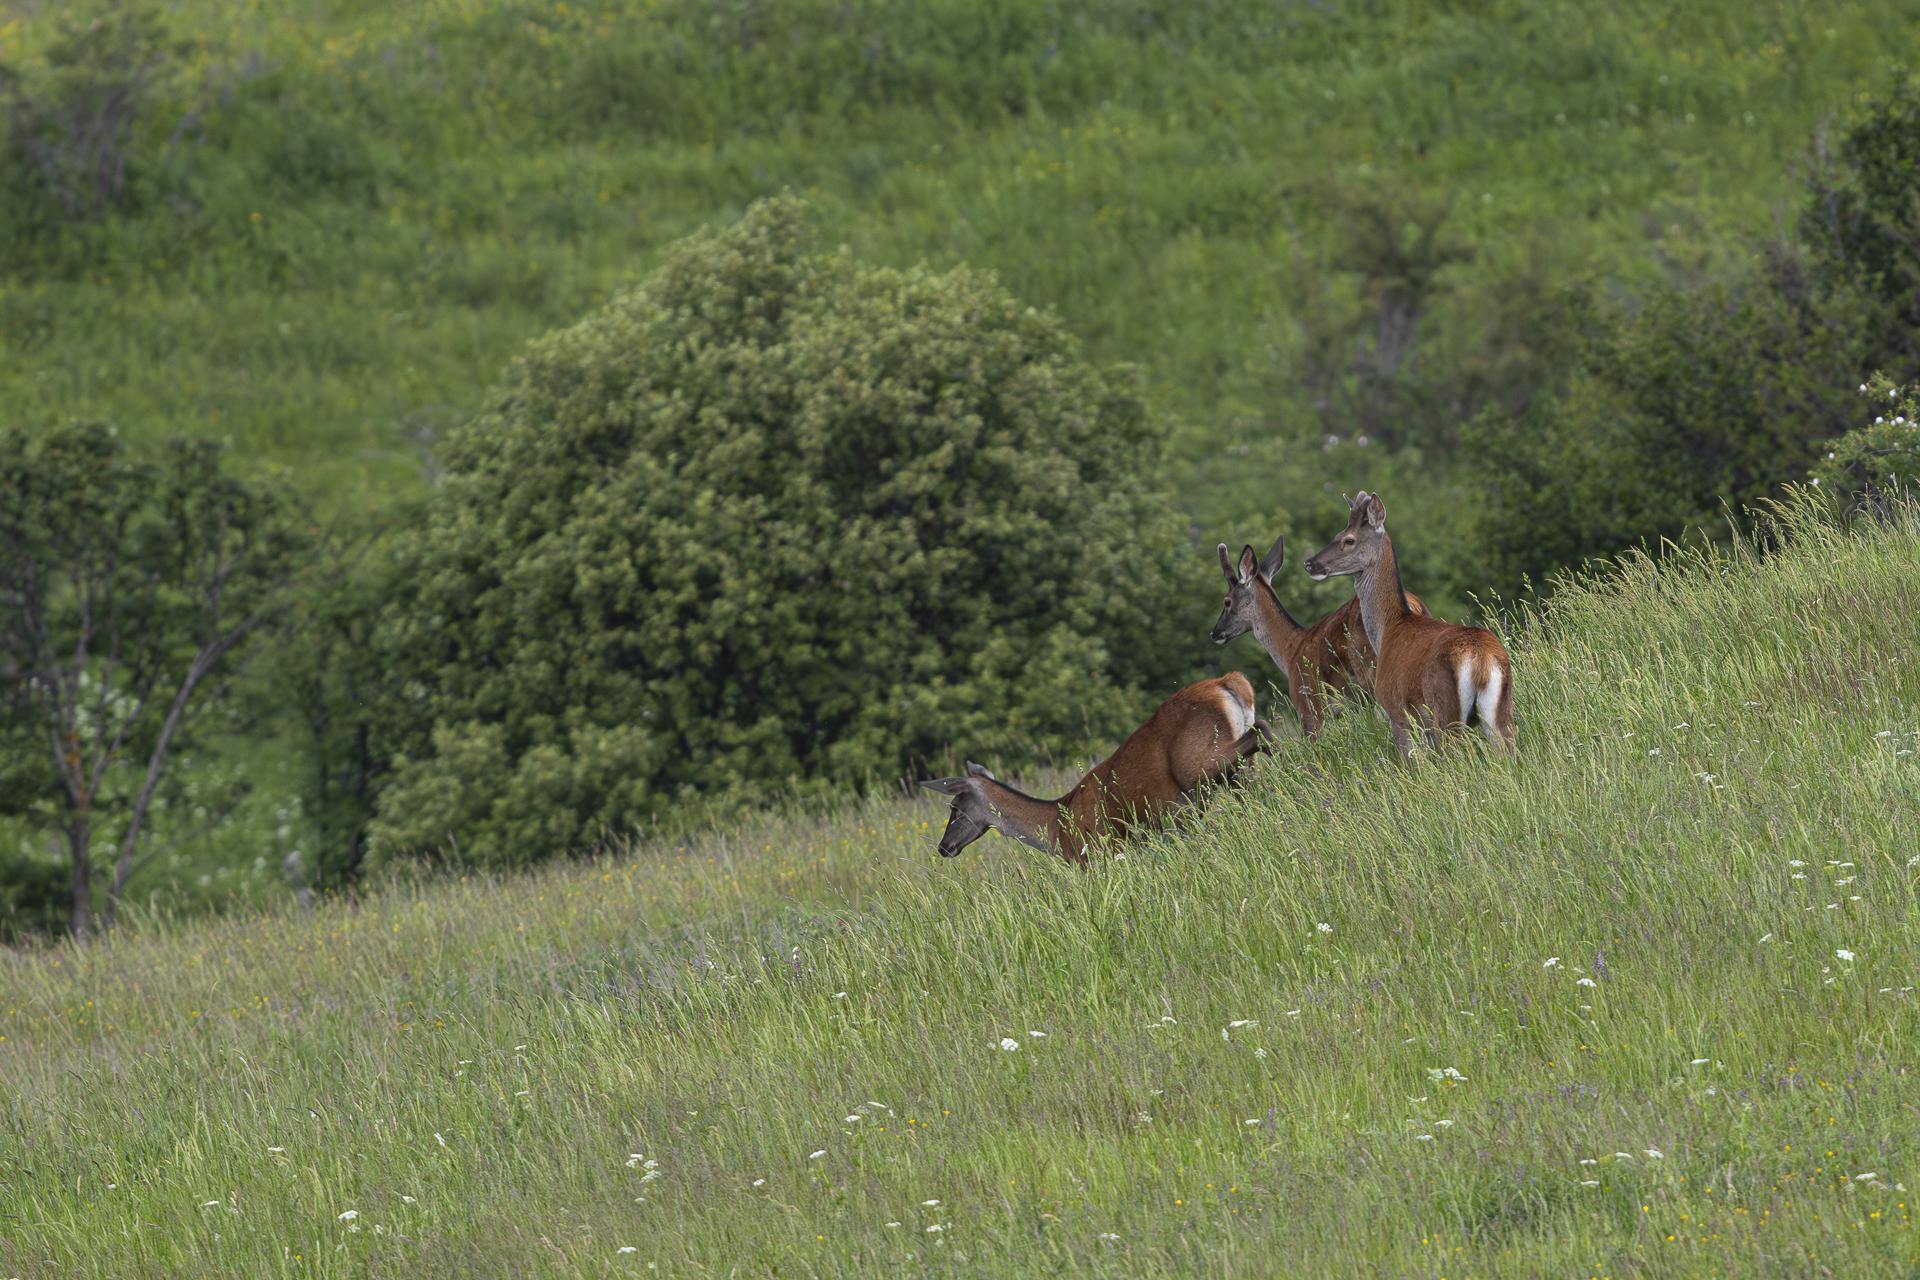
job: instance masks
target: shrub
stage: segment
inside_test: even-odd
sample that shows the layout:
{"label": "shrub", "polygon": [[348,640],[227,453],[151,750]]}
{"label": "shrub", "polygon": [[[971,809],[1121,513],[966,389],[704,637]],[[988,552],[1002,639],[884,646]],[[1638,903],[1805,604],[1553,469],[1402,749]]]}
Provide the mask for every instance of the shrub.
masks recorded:
{"label": "shrub", "polygon": [[1093,733],[1111,736],[1179,676],[1179,630],[1163,624],[1179,530],[1156,490],[1157,438],[1127,375],[1088,367],[1056,319],[1020,305],[990,277],[970,271],[884,270],[809,249],[801,204],[788,197],[756,205],[735,228],[684,242],[649,281],[578,325],[535,342],[487,411],[450,441],[445,482],[423,524],[397,550],[407,589],[383,633],[410,709],[375,827],[375,855],[411,849],[484,864],[523,861],[594,841],[693,795],[723,803],[745,794],[896,777],[956,744],[986,754],[1068,752]]}
{"label": "shrub", "polygon": [[139,5],[109,4],[65,14],[41,64],[30,68],[0,65],[0,110],[4,111],[5,135],[0,144],[0,227],[20,242],[54,238],[131,206],[141,192],[141,184],[164,169],[166,148],[142,146],[146,119],[184,45],[170,37],[156,14]]}
{"label": "shrub", "polygon": [[1912,490],[1920,480],[1920,386],[1896,384],[1881,374],[1858,387],[1874,419],[1830,441],[1823,458],[1814,466],[1813,483],[1837,499],[1878,507],[1903,490]]}

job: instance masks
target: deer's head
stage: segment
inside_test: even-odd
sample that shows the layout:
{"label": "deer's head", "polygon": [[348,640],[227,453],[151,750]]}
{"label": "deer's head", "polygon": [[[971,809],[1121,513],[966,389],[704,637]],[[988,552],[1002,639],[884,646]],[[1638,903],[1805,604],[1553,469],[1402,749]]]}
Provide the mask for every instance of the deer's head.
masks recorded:
{"label": "deer's head", "polygon": [[1217,552],[1228,587],[1222,610],[1210,633],[1214,643],[1223,644],[1250,630],[1254,623],[1256,579],[1270,584],[1274,574],[1284,561],[1284,537],[1278,537],[1265,557],[1256,562],[1253,547],[1245,544],[1236,562],[1230,557],[1226,543],[1217,544]]}
{"label": "deer's head", "polygon": [[927,789],[952,797],[948,822],[938,845],[938,852],[943,857],[954,857],[995,826],[1000,815],[981,787],[981,779],[993,781],[995,777],[982,766],[968,761],[967,776],[928,780],[920,784]]}
{"label": "deer's head", "polygon": [[1387,541],[1384,507],[1379,498],[1363,491],[1348,501],[1350,516],[1346,527],[1326,548],[1305,560],[1305,571],[1315,582],[1331,577],[1363,574],[1379,561]]}

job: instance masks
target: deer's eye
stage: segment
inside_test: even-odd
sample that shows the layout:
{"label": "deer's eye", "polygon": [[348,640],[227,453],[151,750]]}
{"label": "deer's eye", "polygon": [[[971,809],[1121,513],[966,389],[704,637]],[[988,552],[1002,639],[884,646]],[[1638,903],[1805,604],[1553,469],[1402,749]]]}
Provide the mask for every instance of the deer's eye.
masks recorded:
{"label": "deer's eye", "polygon": [[1355,545],[1356,539],[1350,535],[1345,537],[1344,542],[1345,545],[1350,546]]}

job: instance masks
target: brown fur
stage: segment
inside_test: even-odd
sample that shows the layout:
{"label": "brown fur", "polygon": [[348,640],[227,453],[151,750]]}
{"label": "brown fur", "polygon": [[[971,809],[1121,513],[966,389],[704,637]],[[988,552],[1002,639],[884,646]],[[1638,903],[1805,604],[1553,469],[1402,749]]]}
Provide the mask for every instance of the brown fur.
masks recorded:
{"label": "brown fur", "polygon": [[1442,730],[1461,728],[1476,709],[1461,704],[1458,674],[1464,665],[1470,670],[1475,691],[1484,691],[1496,671],[1501,681],[1491,725],[1481,726],[1488,737],[1510,750],[1514,744],[1511,659],[1496,635],[1483,628],[1458,625],[1414,614],[1407,606],[1391,541],[1386,532],[1383,504],[1363,492],[1354,500],[1348,526],[1329,546],[1306,562],[1310,575],[1321,577],[1345,574],[1356,576],[1356,606],[1379,654],[1372,690],[1392,726],[1396,744],[1407,754],[1413,749],[1410,726],[1417,725],[1435,746]]}
{"label": "brown fur", "polygon": [[[1376,658],[1365,633],[1356,601],[1351,600],[1310,626],[1301,627],[1284,608],[1272,586],[1272,577],[1284,562],[1284,539],[1276,539],[1266,558],[1255,564],[1252,546],[1244,546],[1236,568],[1223,543],[1217,548],[1229,590],[1211,636],[1218,643],[1225,643],[1250,629],[1285,676],[1288,694],[1307,738],[1317,737],[1329,713],[1329,701],[1354,688],[1371,693]],[[1428,614],[1425,604],[1407,592],[1408,607],[1417,614]]]}
{"label": "brown fur", "polygon": [[[972,765],[969,776],[922,784],[955,797],[940,852],[951,857],[991,826],[1084,865],[1093,846],[1120,839],[1138,827],[1161,824],[1175,809],[1200,801],[1204,785],[1231,775],[1245,759],[1263,747],[1267,727],[1254,719],[1254,691],[1244,675],[1234,672],[1185,687],[1170,697],[1110,755],[1090,769],[1068,793],[1054,801],[1025,795]],[[1232,698],[1242,707],[1253,727],[1240,734],[1221,699]]]}

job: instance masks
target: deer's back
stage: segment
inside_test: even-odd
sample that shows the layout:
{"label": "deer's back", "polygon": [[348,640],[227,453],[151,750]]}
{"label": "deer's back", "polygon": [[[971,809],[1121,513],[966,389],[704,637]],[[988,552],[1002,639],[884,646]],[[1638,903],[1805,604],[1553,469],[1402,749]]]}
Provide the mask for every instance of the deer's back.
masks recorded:
{"label": "deer's back", "polygon": [[1090,769],[1066,800],[1076,822],[1089,835],[1118,835],[1138,821],[1156,817],[1180,799],[1254,723],[1254,692],[1248,679],[1237,671],[1190,685],[1172,695],[1108,757]]}

